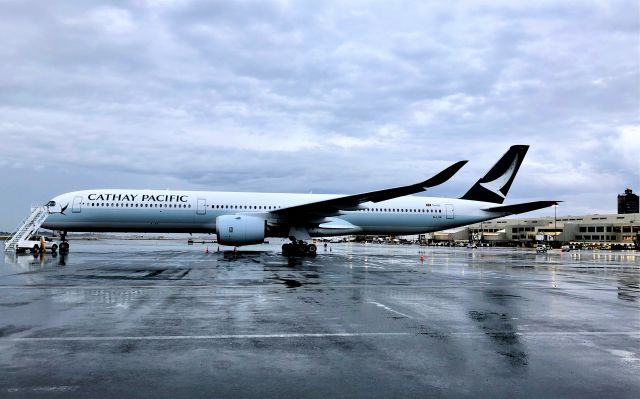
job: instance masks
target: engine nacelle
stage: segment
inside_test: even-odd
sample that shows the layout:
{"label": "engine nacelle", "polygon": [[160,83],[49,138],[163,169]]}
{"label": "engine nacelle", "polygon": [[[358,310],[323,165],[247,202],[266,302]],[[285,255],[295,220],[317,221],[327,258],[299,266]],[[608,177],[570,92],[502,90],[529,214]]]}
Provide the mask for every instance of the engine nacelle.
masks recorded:
{"label": "engine nacelle", "polygon": [[218,243],[225,245],[237,246],[263,243],[266,231],[266,219],[247,215],[223,215],[216,218],[216,230]]}

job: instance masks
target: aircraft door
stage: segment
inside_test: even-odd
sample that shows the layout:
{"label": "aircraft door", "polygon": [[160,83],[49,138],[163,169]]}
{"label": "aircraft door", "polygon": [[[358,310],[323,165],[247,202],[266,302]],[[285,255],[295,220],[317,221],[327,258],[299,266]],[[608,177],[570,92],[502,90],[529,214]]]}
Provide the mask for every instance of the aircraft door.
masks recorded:
{"label": "aircraft door", "polygon": [[446,219],[454,219],[454,208],[452,204],[445,204],[446,214]]}
{"label": "aircraft door", "polygon": [[198,199],[197,200],[197,207],[196,214],[199,215],[205,215],[206,213],[206,199],[200,198]]}
{"label": "aircraft door", "polygon": [[83,197],[81,196],[76,196],[73,201],[72,210],[73,213],[80,213],[81,211],[81,206]]}

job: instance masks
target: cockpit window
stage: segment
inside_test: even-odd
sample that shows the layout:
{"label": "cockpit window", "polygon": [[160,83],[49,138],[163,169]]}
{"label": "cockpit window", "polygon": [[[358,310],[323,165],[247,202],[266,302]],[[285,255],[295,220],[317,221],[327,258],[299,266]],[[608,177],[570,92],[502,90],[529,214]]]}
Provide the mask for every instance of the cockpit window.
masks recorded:
{"label": "cockpit window", "polygon": [[56,202],[52,200],[53,201],[49,201],[47,204],[47,206],[52,207],[56,205]]}

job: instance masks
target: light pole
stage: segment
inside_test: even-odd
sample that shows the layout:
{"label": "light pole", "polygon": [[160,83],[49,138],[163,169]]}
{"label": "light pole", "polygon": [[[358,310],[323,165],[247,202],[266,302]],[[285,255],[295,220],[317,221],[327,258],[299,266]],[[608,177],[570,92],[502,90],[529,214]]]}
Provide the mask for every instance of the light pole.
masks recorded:
{"label": "light pole", "polygon": [[557,203],[553,205],[554,209],[554,245],[556,245],[555,241],[557,240],[557,209],[558,205]]}

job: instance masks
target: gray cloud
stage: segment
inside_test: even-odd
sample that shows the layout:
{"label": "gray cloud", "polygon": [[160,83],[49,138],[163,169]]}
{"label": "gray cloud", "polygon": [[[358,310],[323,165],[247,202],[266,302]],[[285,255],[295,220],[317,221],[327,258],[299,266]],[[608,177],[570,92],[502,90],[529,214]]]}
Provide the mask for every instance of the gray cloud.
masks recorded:
{"label": "gray cloud", "polygon": [[[197,188],[210,190],[352,192],[414,182],[461,158],[473,161],[450,183],[433,191],[439,195],[460,196],[512,143],[532,144],[509,200],[560,198],[565,212],[614,212],[614,195],[630,185],[640,192],[640,96],[638,3],[629,1],[605,2],[537,2],[531,5],[509,2],[349,2],[209,2],[142,0],[110,2],[60,2],[10,1],[0,4],[0,34],[7,39],[0,50],[0,166],[13,177],[6,182],[8,205],[12,210],[66,190],[100,186]],[[0,217],[0,228],[10,228],[22,217],[17,213]],[[40,188],[24,189],[25,181]],[[46,175],[53,167],[55,180]]]}

